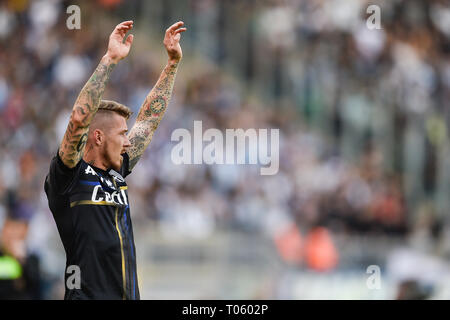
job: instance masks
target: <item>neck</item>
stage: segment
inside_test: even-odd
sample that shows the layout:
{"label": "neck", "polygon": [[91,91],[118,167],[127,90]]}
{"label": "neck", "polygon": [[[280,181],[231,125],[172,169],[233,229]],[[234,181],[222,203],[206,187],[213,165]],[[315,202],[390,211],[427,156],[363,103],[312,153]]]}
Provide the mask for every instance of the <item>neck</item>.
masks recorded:
{"label": "neck", "polygon": [[83,156],[83,160],[87,163],[98,168],[103,170],[107,170],[108,168],[107,167],[101,159],[101,157],[98,149],[94,148],[92,144],[86,146],[86,148],[85,152]]}

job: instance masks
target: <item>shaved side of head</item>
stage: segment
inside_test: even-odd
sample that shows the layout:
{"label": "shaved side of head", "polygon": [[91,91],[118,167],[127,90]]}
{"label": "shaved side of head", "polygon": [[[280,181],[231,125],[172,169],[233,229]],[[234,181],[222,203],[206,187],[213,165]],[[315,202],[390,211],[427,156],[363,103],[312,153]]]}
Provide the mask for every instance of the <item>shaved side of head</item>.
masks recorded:
{"label": "shaved side of head", "polygon": [[100,110],[102,109],[98,110],[93,119],[91,123],[89,129],[90,127],[89,132],[93,132],[94,130],[99,129],[106,133],[110,130],[113,124],[113,123],[110,118],[114,115],[114,111],[104,110]]}
{"label": "shaved side of head", "polygon": [[113,124],[110,120],[114,113],[116,113],[122,116],[128,120],[132,113],[132,111],[127,107],[121,104],[114,101],[106,100],[101,100],[100,105],[97,112],[94,117],[91,123],[89,132],[93,132],[95,129],[99,129],[106,133],[112,128]]}

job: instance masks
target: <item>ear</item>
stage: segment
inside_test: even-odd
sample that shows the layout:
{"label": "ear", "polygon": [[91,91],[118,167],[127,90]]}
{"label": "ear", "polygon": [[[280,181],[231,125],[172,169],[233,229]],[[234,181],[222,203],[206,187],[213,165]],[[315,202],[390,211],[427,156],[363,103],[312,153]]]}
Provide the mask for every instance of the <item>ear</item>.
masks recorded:
{"label": "ear", "polygon": [[104,140],[104,133],[99,129],[95,129],[93,135],[94,133],[94,141],[95,145],[101,146],[103,144]]}

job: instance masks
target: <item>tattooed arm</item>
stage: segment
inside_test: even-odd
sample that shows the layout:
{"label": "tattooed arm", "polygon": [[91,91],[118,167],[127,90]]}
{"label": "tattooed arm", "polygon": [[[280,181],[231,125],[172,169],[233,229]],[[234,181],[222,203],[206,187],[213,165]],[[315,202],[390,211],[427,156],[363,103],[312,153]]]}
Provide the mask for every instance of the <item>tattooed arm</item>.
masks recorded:
{"label": "tattooed arm", "polygon": [[81,91],[74,105],[68,125],[64,136],[59,148],[59,155],[64,164],[70,168],[74,168],[83,156],[85,146],[87,139],[90,124],[97,110],[107,83],[111,73],[117,63],[128,55],[133,39],[133,35],[128,36],[125,42],[123,42],[125,35],[133,26],[133,21],[127,21],[119,24],[110,35],[107,53],[102,58],[96,69]]}
{"label": "tattooed arm", "polygon": [[181,21],[174,24],[166,30],[164,42],[169,58],[168,63],[161,74],[155,86],[149,93],[141,107],[137,117],[136,122],[130,131],[128,138],[129,138],[131,145],[127,152],[130,160],[129,167],[131,171],[136,164],[149,144],[164,114],[172,93],[178,64],[182,57],[182,51],[179,43],[181,36],[181,32],[186,31],[186,28],[180,28],[185,24]]}

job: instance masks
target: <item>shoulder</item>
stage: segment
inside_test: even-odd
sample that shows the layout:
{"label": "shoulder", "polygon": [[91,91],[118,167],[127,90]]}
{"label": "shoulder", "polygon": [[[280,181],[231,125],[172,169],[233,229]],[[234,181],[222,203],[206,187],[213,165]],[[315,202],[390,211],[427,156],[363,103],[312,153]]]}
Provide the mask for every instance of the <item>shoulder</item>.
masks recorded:
{"label": "shoulder", "polygon": [[53,173],[62,174],[72,174],[78,171],[85,163],[82,158],[74,167],[71,168],[66,165],[62,160],[59,154],[59,150],[58,150],[55,155],[52,159],[50,165],[50,173],[52,173],[52,169],[56,169],[56,172]]}
{"label": "shoulder", "polygon": [[76,166],[72,168],[67,167],[63,162],[60,157],[57,151],[56,154],[52,159],[50,163],[49,171],[46,177],[45,184],[46,190],[52,190],[59,194],[67,193],[70,188],[79,175],[82,170],[85,169],[87,164],[82,159],[78,162]]}

